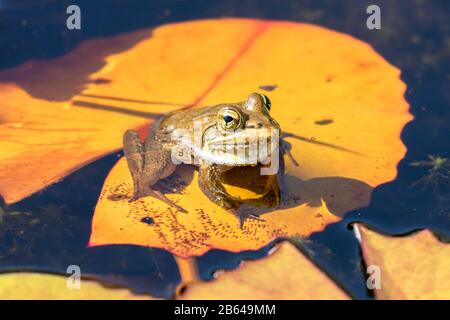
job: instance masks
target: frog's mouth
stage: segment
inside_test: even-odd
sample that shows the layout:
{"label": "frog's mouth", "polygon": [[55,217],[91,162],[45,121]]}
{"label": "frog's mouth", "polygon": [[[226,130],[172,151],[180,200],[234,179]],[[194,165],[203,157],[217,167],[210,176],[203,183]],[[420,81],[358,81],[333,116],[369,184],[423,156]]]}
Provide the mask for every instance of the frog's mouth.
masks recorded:
{"label": "frog's mouth", "polygon": [[245,166],[263,164],[269,163],[272,159],[272,155],[278,155],[279,147],[279,140],[277,136],[274,139],[272,130],[262,129],[249,129],[225,135],[220,134],[216,129],[210,129],[205,133],[201,150],[195,152],[197,156],[210,163],[215,164],[229,166]]}
{"label": "frog's mouth", "polygon": [[261,169],[269,167],[271,164],[258,164],[253,166],[244,166],[234,167],[222,173],[221,178],[222,184],[227,192],[234,197],[238,198],[242,201],[258,206],[266,205],[268,207],[273,207],[278,205],[280,201],[280,192],[276,174],[270,175],[261,175]]}

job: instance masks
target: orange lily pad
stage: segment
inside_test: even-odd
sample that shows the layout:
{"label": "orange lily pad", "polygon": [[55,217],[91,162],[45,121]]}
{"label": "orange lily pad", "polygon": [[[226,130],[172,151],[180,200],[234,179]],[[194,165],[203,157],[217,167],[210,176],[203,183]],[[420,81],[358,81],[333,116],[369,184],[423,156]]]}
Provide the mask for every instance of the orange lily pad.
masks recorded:
{"label": "orange lily pad", "polygon": [[350,36],[313,25],[287,22],[244,19],[215,19],[166,25],[154,30],[144,30],[109,38],[89,40],[65,56],[50,60],[34,60],[0,73],[0,192],[6,203],[14,203],[38,191],[92,161],[121,148],[123,134],[126,129],[135,128],[145,132],[144,128],[162,113],[185,107],[209,105],[243,100],[250,92],[270,88],[274,117],[284,130],[298,136],[286,139],[293,145],[292,154],[299,163],[298,168],[287,158],[287,188],[290,195],[286,206],[263,215],[264,221],[248,221],[240,230],[238,219],[206,199],[197,186],[197,173],[188,167],[179,167],[172,182],[185,187],[180,192],[166,195],[190,213],[182,215],[150,197],[131,203],[123,198],[131,193],[131,179],[123,158],[118,162],[105,182],[92,224],[91,245],[130,244],[165,248],[180,256],[200,255],[213,248],[237,251],[260,248],[279,236],[307,236],[340,219],[344,213],[369,204],[372,188],[395,178],[397,164],[406,150],[400,139],[401,130],[411,118],[404,96],[405,86],[399,77],[400,71],[388,63],[368,45]]}
{"label": "orange lily pad", "polygon": [[190,300],[203,299],[225,300],[234,299],[259,300],[272,299],[295,299],[300,300],[304,299],[317,300],[325,299],[330,300],[338,300],[349,299],[348,295],[335,283],[292,245],[288,242],[284,242],[276,247],[276,251],[267,257],[256,261],[246,261],[236,270],[218,274],[213,281],[190,284],[183,295],[179,296],[178,299]]}
{"label": "orange lily pad", "polygon": [[423,299],[427,300],[450,299],[450,244],[441,242],[427,229],[407,236],[397,237],[392,237],[379,234],[359,224],[355,226],[359,235],[364,259],[367,266],[378,266],[380,271],[380,288],[373,290],[377,299],[412,300]]}
{"label": "orange lily pad", "polygon": [[[189,22],[164,26],[155,30],[151,38],[145,39],[123,55],[147,57],[140,67],[142,73],[150,74],[156,67],[159,85],[155,90],[173,89],[175,98],[179,89],[171,80],[182,78],[190,89],[192,83],[201,88],[208,77],[210,83],[195,104],[201,106],[243,100],[249,93],[274,83],[277,88],[268,94],[272,102],[272,115],[280,124],[283,130],[297,136],[286,139],[292,144],[292,153],[299,166],[286,157],[286,178],[288,198],[283,208],[262,214],[263,221],[246,221],[242,230],[237,218],[208,200],[197,186],[197,172],[190,167],[180,166],[172,178],[168,178],[168,198],[188,211],[186,215],[174,210],[161,201],[148,197],[129,203],[127,199],[132,193],[132,181],[125,160],[121,159],[107,177],[94,214],[90,245],[129,244],[163,248],[183,257],[201,255],[212,248],[235,251],[258,249],[278,237],[307,236],[340,219],[346,212],[368,205],[372,188],[395,178],[397,164],[407,151],[400,138],[401,129],[412,118],[408,111],[408,105],[404,98],[405,86],[399,77],[400,71],[388,63],[368,45],[350,36],[312,25],[286,22],[233,19],[222,19]],[[183,68],[161,70],[159,65],[173,63],[171,59],[181,60],[188,69],[193,64],[201,63],[195,73]],[[150,49],[153,43],[164,43],[164,47],[156,51]],[[221,71],[209,79],[211,69]],[[108,78],[116,77],[115,72],[105,73]],[[206,50],[213,57],[203,58]]]}
{"label": "orange lily pad", "polygon": [[[98,79],[108,80],[95,72],[106,66],[112,67],[117,61],[113,53],[122,51],[144,37],[150,37],[151,33],[147,30],[105,40],[99,39],[87,41],[67,55],[51,60],[31,60],[15,68],[0,71],[0,193],[6,203],[14,203],[59,180],[80,167],[121,147],[122,131],[132,126],[144,125],[148,120],[138,114],[147,110],[148,106],[137,103],[131,103],[123,110],[123,101],[89,98],[86,94],[103,94],[106,87],[111,88],[109,94],[123,96],[134,95],[133,91],[123,90],[115,84],[122,79],[105,84]],[[140,95],[140,99],[146,99],[147,95]]]}
{"label": "orange lily pad", "polygon": [[68,300],[134,300],[155,299],[148,296],[132,294],[128,289],[111,288],[107,288],[96,282],[91,280],[81,280],[81,284],[79,289],[68,286],[68,278],[63,276],[35,273],[8,273],[0,275],[0,299],[3,300]]}

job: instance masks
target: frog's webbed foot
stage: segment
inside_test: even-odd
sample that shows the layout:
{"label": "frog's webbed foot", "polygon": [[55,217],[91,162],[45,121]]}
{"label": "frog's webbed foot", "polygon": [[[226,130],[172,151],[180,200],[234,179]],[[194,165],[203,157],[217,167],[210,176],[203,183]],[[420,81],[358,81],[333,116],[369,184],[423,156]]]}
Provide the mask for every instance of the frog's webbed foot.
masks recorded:
{"label": "frog's webbed foot", "polygon": [[154,190],[150,188],[147,189],[149,190],[148,195],[152,196],[164,202],[170,206],[183,213],[187,213],[187,210],[186,210],[180,206],[179,206],[172,201],[168,198],[161,192],[157,190]]}
{"label": "frog's webbed foot", "polygon": [[200,188],[207,197],[217,205],[222,208],[233,213],[235,213],[237,209],[241,206],[241,202],[237,199],[231,196],[226,193],[217,192],[211,193],[202,186]]}
{"label": "frog's webbed foot", "polygon": [[136,190],[135,190],[134,189],[133,194],[128,200],[128,202],[133,202],[141,198],[147,196],[141,192]]}
{"label": "frog's webbed foot", "polygon": [[176,204],[164,195],[161,191],[152,189],[151,187],[144,184],[142,184],[138,183],[136,187],[135,185],[134,191],[132,197],[127,201],[131,202],[135,201],[143,197],[150,196],[152,196],[164,202],[178,211],[185,213],[187,213],[187,210]]}
{"label": "frog's webbed foot", "polygon": [[140,183],[138,182],[134,184],[134,187],[133,194],[128,200],[129,202],[133,202],[141,198],[148,196],[152,194],[152,192],[151,188],[147,187],[145,187]]}
{"label": "frog's webbed foot", "polygon": [[232,213],[236,215],[239,219],[240,229],[243,229],[244,224],[247,219],[249,219],[259,221],[267,221],[258,215],[252,214],[249,209],[249,211],[246,211],[244,208],[243,210],[239,210],[239,213],[237,210],[233,210]]}

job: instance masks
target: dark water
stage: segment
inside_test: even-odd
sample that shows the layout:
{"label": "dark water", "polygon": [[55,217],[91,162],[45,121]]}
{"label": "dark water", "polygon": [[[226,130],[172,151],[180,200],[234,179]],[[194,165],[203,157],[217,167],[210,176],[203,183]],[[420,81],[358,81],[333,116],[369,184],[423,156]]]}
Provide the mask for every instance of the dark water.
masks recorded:
{"label": "dark water", "polygon": [[[360,299],[371,298],[371,293],[365,289],[365,277],[358,244],[353,235],[350,224],[357,221],[366,223],[381,232],[394,235],[406,234],[418,229],[429,228],[445,237],[450,237],[450,188],[449,171],[442,168],[432,171],[427,165],[413,166],[413,162],[427,160],[430,155],[450,158],[450,1],[444,1],[265,1],[116,1],[76,1],[82,10],[83,27],[81,31],[68,31],[65,27],[65,9],[72,1],[30,0],[14,1],[0,0],[0,68],[13,66],[31,58],[51,58],[69,51],[84,39],[107,35],[184,20],[229,16],[292,20],[313,23],[351,34],[373,45],[375,49],[389,61],[400,68],[408,89],[406,96],[416,119],[403,129],[402,138],[408,149],[408,153],[398,166],[398,178],[375,189],[370,207],[347,214],[341,222],[328,226],[323,232],[314,234],[302,244],[302,249],[352,296]],[[127,286],[138,292],[147,292],[157,296],[172,297],[180,280],[174,258],[166,251],[132,246],[110,246],[86,249],[93,210],[104,179],[120,154],[113,154],[83,168],[59,183],[17,204],[3,208],[0,221],[0,271],[29,270],[64,273],[68,265],[77,264],[84,273],[109,283]],[[241,259],[256,259],[264,256],[271,245],[256,252],[244,252],[237,254],[214,250],[197,260],[201,277],[210,280],[213,270],[235,268]],[[365,11],[369,4],[379,4],[382,14],[382,30],[368,30],[365,26],[367,15]]]}

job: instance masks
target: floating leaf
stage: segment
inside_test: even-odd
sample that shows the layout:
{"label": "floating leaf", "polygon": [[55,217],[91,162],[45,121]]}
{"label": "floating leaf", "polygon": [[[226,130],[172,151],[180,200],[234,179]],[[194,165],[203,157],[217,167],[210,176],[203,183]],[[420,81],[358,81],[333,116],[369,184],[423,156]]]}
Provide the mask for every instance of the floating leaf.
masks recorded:
{"label": "floating leaf", "polygon": [[161,201],[148,197],[130,203],[127,199],[132,193],[132,181],[125,160],[121,159],[113,169],[106,180],[94,215],[90,245],[131,244],[163,248],[181,256],[201,255],[212,248],[236,251],[258,249],[280,236],[307,236],[322,229],[330,223],[339,221],[346,212],[368,205],[372,188],[395,178],[397,164],[404,155],[405,148],[400,139],[401,129],[411,118],[404,96],[405,86],[399,77],[400,71],[389,64],[368,45],[347,35],[307,24],[235,19],[220,19],[189,22],[164,26],[155,30],[151,38],[143,39],[131,49],[118,55],[112,72],[106,66],[101,76],[112,79],[117,77],[116,69],[132,69],[134,79],[128,75],[128,87],[138,87],[149,79],[157,78],[157,83],[148,94],[157,95],[158,91],[171,93],[164,98],[179,102],[189,92],[203,88],[203,94],[196,96],[195,104],[202,106],[243,100],[250,93],[267,84],[276,83],[277,89],[269,93],[272,104],[271,114],[280,123],[283,130],[292,134],[287,140],[292,146],[292,153],[299,166],[295,166],[292,160],[286,157],[286,179],[288,196],[283,207],[277,210],[265,212],[258,210],[264,221],[246,221],[243,228],[239,229],[239,220],[207,199],[197,186],[197,173],[192,167],[180,166],[172,177],[164,180],[167,197],[188,211],[186,215],[174,210]]}
{"label": "floating leaf", "polygon": [[131,203],[123,198],[131,194],[131,179],[123,159],[114,167],[106,181],[93,220],[91,245],[116,244],[133,244],[165,248],[181,256],[201,255],[212,247],[234,251],[259,248],[280,236],[307,236],[340,219],[345,212],[368,205],[372,188],[395,177],[397,164],[406,151],[399,137],[402,128],[411,118],[404,96],[405,86],[399,78],[399,70],[389,64],[368,45],[349,36],[323,28],[306,24],[242,19],[217,19],[167,25],[151,31],[145,30],[108,38],[89,40],[65,56],[49,60],[34,60],[0,73],[0,192],[6,203],[16,202],[54,182],[92,161],[121,148],[123,131],[130,128],[139,129],[144,137],[148,125],[162,113],[185,107],[210,105],[243,100],[249,93],[269,84],[276,84],[276,89],[270,92],[273,114],[284,130],[293,134],[287,139],[293,146],[292,153],[299,166],[287,158],[287,187],[289,195],[283,208],[263,214],[264,221],[248,221],[240,230],[238,219],[209,201],[197,188],[197,173],[191,168],[181,166],[172,179],[167,179],[168,187],[182,187],[167,196],[190,212],[183,216],[150,197]]}
{"label": "floating leaf", "polygon": [[275,252],[269,256],[257,261],[246,261],[236,270],[218,274],[214,281],[191,284],[179,299],[213,299],[217,300],[236,299],[252,299],[256,300],[275,299],[309,299],[313,300],[328,299],[349,299],[348,295],[290,243],[284,242],[277,247]]}
{"label": "floating leaf", "polygon": [[450,244],[439,241],[428,229],[404,237],[392,237],[379,234],[359,224],[355,226],[360,237],[362,252],[367,266],[378,266],[381,275],[380,288],[373,290],[377,299],[432,299],[450,299]]}
{"label": "floating leaf", "polygon": [[0,275],[0,300],[14,300],[18,299],[23,300],[103,300],[153,299],[150,296],[136,295],[125,289],[111,288],[107,288],[94,281],[82,279],[80,289],[73,287],[69,287],[67,282],[68,278],[61,276],[47,274],[31,273],[11,273]]}
{"label": "floating leaf", "polygon": [[[284,242],[276,247],[275,252],[263,259],[256,261],[245,261],[239,269],[219,274],[216,280],[205,282],[187,282],[187,290],[177,298],[186,300],[209,299],[349,299],[348,295],[290,243]],[[125,289],[113,287],[105,287],[95,281],[82,279],[80,289],[69,288],[68,283],[73,284],[71,279],[63,276],[37,273],[8,273],[0,275],[0,300],[20,299],[24,300],[33,299],[60,300],[86,300],[111,299],[118,300],[141,299],[156,299],[148,295],[136,295]]]}

